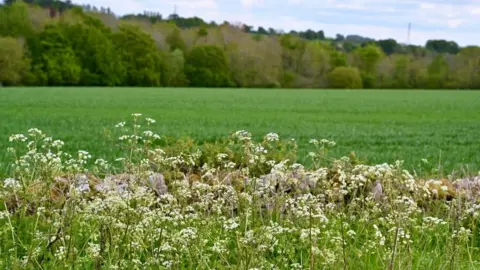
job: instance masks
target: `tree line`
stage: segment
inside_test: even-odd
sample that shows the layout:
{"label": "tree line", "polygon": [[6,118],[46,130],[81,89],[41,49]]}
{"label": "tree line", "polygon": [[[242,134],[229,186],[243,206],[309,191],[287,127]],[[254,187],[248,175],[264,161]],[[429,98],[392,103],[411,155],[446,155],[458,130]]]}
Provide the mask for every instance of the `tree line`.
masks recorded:
{"label": "tree line", "polygon": [[15,1],[8,0],[0,8],[0,84],[10,86],[20,85],[41,86],[135,86],[196,87],[272,87],[295,88],[361,88],[480,89],[480,48],[476,46],[460,47],[455,42],[443,40],[429,40],[424,46],[402,45],[393,39],[375,40],[356,35],[344,36],[338,34],[333,38],[326,37],[323,31],[284,32],[270,28],[256,28],[242,24],[206,22],[199,18],[183,18],[175,14],[164,18],[158,13],[131,14],[118,18],[109,9],[75,5],[69,1],[65,2],[46,0]]}

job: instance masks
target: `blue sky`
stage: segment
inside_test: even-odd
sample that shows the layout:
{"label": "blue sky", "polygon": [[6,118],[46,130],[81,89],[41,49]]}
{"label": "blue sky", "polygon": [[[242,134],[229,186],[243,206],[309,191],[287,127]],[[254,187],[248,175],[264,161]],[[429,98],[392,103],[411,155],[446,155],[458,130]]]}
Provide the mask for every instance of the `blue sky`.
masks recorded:
{"label": "blue sky", "polygon": [[309,28],[316,30],[324,30],[327,36],[335,36],[336,33],[346,34],[357,34],[377,39],[394,38],[400,42],[407,42],[407,30],[408,22],[413,23],[410,38],[412,44],[424,44],[429,39],[447,39],[456,41],[461,45],[480,45],[480,0],[429,0],[423,1],[415,0],[94,0],[72,0],[76,3],[89,3],[98,6],[109,6],[116,14],[137,13],[145,10],[161,12],[164,16],[171,14],[176,3],[179,16],[198,16],[206,20],[240,22],[255,26],[271,27],[275,29],[292,30],[305,30]]}

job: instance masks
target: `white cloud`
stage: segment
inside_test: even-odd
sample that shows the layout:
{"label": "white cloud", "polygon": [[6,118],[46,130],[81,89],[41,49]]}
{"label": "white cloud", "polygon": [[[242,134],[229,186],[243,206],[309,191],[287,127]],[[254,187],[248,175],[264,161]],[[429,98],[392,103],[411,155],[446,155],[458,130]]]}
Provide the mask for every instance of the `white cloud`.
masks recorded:
{"label": "white cloud", "polygon": [[255,27],[262,26],[266,28],[270,27],[287,31],[294,29],[299,30],[313,29],[317,31],[323,29],[328,36],[334,36],[338,33],[345,35],[350,34],[356,34],[377,39],[394,38],[401,42],[406,42],[408,23],[412,23],[411,42],[415,44],[423,44],[429,39],[441,39],[456,40],[460,45],[480,44],[480,36],[471,34],[480,29],[480,21],[478,17],[480,13],[480,0],[427,0],[423,1],[415,0],[316,0],[94,0],[72,1],[77,2],[87,2],[99,6],[110,7],[113,11],[122,15],[126,13],[137,13],[146,10],[159,12],[166,16],[172,13],[175,4],[180,16],[197,16],[209,21],[213,20],[218,22],[229,21],[235,22],[239,21]]}
{"label": "white cloud", "polygon": [[242,5],[243,6],[249,8],[256,6],[261,6],[263,3],[263,1],[259,0],[240,0],[240,2]]}
{"label": "white cloud", "polygon": [[420,9],[425,9],[429,10],[434,9],[436,5],[432,3],[420,3]]}
{"label": "white cloud", "polygon": [[473,15],[480,15],[480,7],[472,7],[470,10],[470,14]]}
{"label": "white cloud", "polygon": [[463,20],[459,19],[452,19],[447,21],[448,27],[453,29],[458,27],[459,26],[463,23]]}
{"label": "white cloud", "polygon": [[303,2],[303,0],[287,0],[287,4],[293,4],[291,5],[299,4]]}

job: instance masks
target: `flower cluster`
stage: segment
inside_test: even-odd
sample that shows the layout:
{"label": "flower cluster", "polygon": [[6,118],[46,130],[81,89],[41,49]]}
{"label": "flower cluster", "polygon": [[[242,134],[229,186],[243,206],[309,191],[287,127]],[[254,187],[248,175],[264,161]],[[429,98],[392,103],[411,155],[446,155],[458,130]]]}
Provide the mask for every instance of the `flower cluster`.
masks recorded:
{"label": "flower cluster", "polygon": [[211,269],[235,268],[256,269],[342,269],[348,265],[368,269],[384,269],[386,265],[410,265],[413,260],[418,266],[450,264],[472,270],[480,259],[479,253],[474,253],[480,220],[480,176],[455,180],[443,179],[420,180],[403,168],[402,163],[370,165],[353,163],[350,158],[330,159],[326,156],[328,148],[336,145],[332,141],[311,139],[314,165],[301,164],[281,154],[284,149],[295,151],[296,144],[292,140],[284,141],[275,133],[266,134],[261,142],[256,142],[246,130],[233,133],[226,144],[213,150],[184,146],[179,149],[172,146],[160,147],[157,141],[163,139],[152,130],[156,120],[145,118],[147,130],[142,129],[142,114],[135,113],[131,127],[124,121],[115,126],[121,134],[118,138],[125,152],[123,156],[109,159],[96,158],[82,149],[74,157],[62,151],[64,143],[46,136],[39,129],[30,129],[26,135],[19,134],[10,136],[13,171],[9,177],[0,182],[0,268],[15,267],[25,269],[41,267],[45,269],[82,268],[123,269],[169,269],[188,268]]}

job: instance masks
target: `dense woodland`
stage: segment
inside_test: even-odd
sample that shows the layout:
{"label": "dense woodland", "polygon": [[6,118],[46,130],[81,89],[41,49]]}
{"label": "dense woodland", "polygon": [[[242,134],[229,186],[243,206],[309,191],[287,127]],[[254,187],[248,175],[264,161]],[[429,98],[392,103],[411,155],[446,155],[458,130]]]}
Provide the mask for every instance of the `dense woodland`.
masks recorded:
{"label": "dense woodland", "polygon": [[5,86],[25,85],[36,86],[117,86],[214,87],[272,87],[295,88],[359,88],[480,89],[480,47],[472,46],[462,48],[452,41],[442,40],[430,40],[423,46],[403,45],[392,39],[375,40],[357,35],[326,37],[323,31],[309,30],[286,33],[266,27],[255,28],[243,24],[206,22],[200,18],[183,18],[175,14],[164,17],[157,13],[130,14],[119,18],[112,13],[109,8],[75,5],[68,1],[40,0],[18,1],[7,0],[0,8],[0,83]]}

